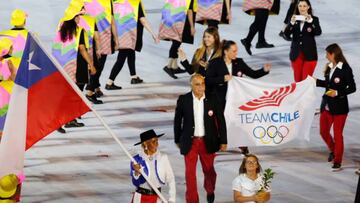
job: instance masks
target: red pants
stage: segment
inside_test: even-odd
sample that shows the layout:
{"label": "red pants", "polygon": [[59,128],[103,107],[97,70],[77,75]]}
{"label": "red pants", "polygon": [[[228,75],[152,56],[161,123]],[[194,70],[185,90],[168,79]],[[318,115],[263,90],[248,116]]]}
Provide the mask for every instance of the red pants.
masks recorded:
{"label": "red pants", "polygon": [[198,158],[199,156],[202,167],[204,175],[204,187],[208,195],[209,194],[213,194],[215,190],[216,176],[214,165],[215,153],[211,153],[211,154],[206,151],[205,143],[203,139],[198,139],[194,138],[192,144],[191,150],[185,156],[185,165],[186,169],[185,173],[186,183],[186,203],[199,203],[199,200],[197,188],[196,169]]}
{"label": "red pants", "polygon": [[[328,111],[324,110],[320,115],[320,133],[323,139],[327,145],[330,151],[334,153],[334,163],[342,163],[342,159],[344,150],[343,137],[343,131],[347,116],[347,114],[333,115]],[[334,140],[330,134],[330,130],[332,126],[333,125],[334,136]]]}
{"label": "red pants", "polygon": [[316,66],[317,62],[316,60],[312,61],[307,61],[302,51],[301,50],[298,56],[295,61],[291,61],[291,63],[294,73],[294,78],[295,82],[299,82],[307,78],[308,75],[312,76]]}
{"label": "red pants", "polygon": [[135,192],[134,191],[133,197],[131,203],[157,203],[158,197],[157,195],[145,195]]}

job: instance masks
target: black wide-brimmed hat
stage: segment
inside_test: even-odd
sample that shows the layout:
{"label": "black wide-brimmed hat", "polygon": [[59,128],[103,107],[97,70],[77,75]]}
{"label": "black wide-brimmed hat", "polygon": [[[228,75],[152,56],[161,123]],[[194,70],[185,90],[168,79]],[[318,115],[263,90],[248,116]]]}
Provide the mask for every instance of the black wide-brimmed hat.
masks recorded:
{"label": "black wide-brimmed hat", "polygon": [[162,134],[157,135],[153,129],[146,131],[141,133],[140,135],[140,139],[141,141],[135,144],[133,144],[135,145],[133,146],[138,145],[146,141],[155,137],[160,137],[164,135],[164,133]]}

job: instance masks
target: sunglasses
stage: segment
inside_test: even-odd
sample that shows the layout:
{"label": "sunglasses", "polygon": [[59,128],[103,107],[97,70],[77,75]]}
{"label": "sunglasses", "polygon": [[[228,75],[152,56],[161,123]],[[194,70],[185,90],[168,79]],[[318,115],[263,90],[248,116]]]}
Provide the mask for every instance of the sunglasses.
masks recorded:
{"label": "sunglasses", "polygon": [[246,161],[246,164],[257,164],[257,161],[248,161],[250,160]]}

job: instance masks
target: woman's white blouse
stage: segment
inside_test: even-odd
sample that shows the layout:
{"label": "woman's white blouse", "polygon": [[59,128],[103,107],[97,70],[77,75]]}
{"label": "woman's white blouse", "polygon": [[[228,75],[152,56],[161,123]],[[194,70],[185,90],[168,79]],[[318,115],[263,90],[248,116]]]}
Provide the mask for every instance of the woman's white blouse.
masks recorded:
{"label": "woman's white blouse", "polygon": [[[252,180],[245,175],[247,174],[241,174],[235,178],[232,183],[232,189],[241,193],[242,196],[250,196],[254,195],[261,189],[262,179],[263,176],[260,174],[258,174],[258,178],[254,180]],[[255,203],[254,201],[250,201],[249,203]]]}

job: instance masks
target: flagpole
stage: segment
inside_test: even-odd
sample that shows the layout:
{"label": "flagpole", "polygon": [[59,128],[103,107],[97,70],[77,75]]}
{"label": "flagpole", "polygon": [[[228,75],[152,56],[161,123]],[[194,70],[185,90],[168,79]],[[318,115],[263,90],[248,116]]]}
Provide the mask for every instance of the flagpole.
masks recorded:
{"label": "flagpole", "polygon": [[[120,146],[124,152],[130,159],[133,163],[137,164],[136,160],[135,160],[124,146],[120,140],[119,140],[111,129],[105,122],[101,116],[100,116],[96,110],[91,107],[91,109],[95,115],[100,121],[104,126],[110,134]],[[149,180],[149,178],[144,172],[141,167],[140,172],[143,177],[144,177],[147,182],[153,189],[164,203],[168,203],[168,202],[163,196],[156,186]]]}
{"label": "flagpole", "polygon": [[[34,33],[30,32],[29,33],[33,38],[43,50],[44,52],[55,65],[57,68],[62,74],[67,81],[82,99],[88,106],[95,115],[114,139],[120,146],[123,151],[133,163],[137,164],[136,160],[135,160],[129,152],[111,129],[105,122],[104,120],[92,106],[79,89],[74,82],[62,68],[60,68],[61,66],[58,62],[58,61],[53,58],[53,56],[48,54],[45,50],[46,50],[42,45],[40,41]],[[140,171],[141,175],[144,177],[147,182],[156,193],[161,200],[165,203],[169,203],[168,202],[161,193],[155,185],[150,181],[148,176],[147,176],[141,168]]]}

